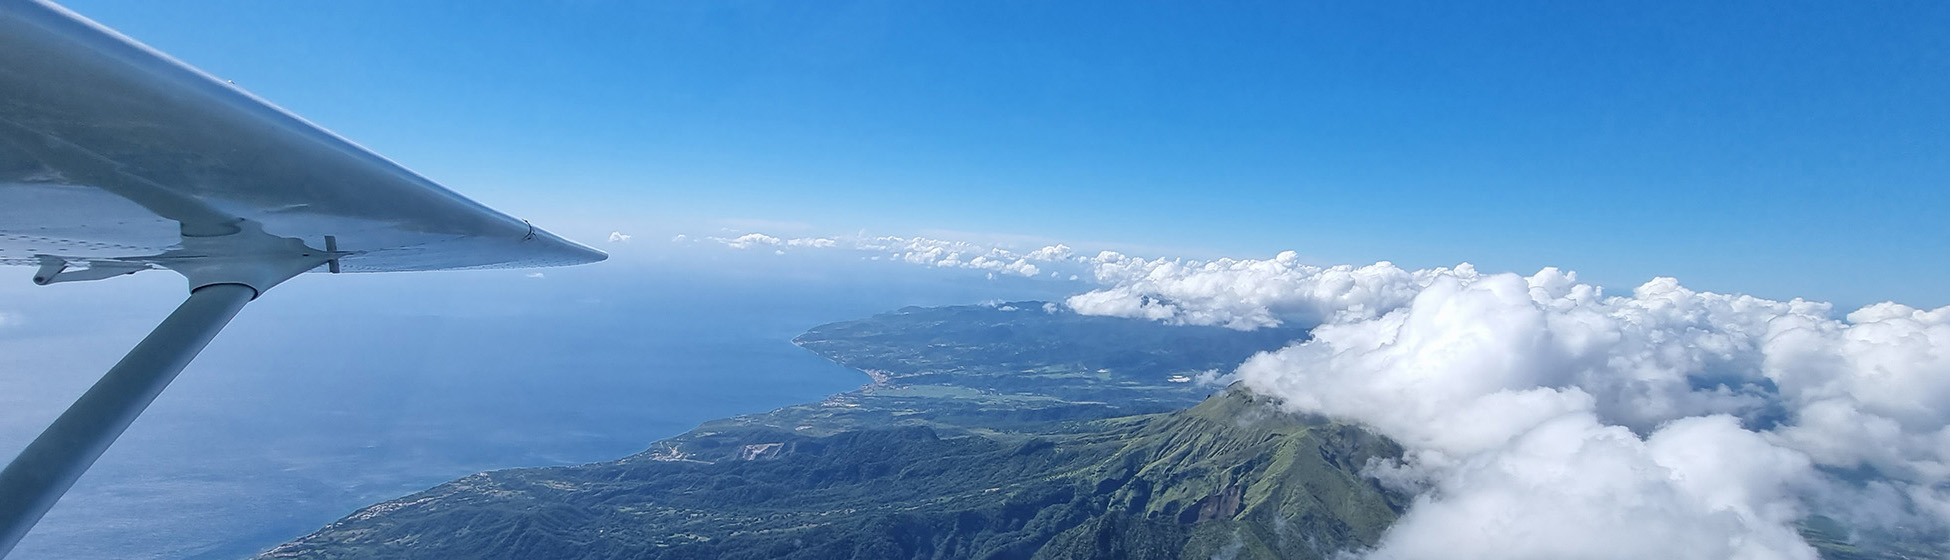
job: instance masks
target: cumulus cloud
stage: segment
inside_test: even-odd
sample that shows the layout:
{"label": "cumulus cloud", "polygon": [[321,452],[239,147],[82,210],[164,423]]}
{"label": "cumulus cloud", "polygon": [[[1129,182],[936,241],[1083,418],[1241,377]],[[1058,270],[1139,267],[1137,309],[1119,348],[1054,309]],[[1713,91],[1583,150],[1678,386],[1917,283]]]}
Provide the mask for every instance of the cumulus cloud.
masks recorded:
{"label": "cumulus cloud", "polygon": [[1407,303],[1420,289],[1439,277],[1475,278],[1477,272],[1467,264],[1451,269],[1408,271],[1386,262],[1360,267],[1347,266],[1319,267],[1302,264],[1295,252],[1284,252],[1269,260],[1220,259],[1207,262],[1172,259],[1143,259],[1106,251],[1090,259],[1096,281],[1108,287],[1075,296],[1066,302],[1081,313],[1154,319],[1175,324],[1219,325],[1240,329],[1262,328],[1290,321],[1313,324],[1333,319],[1373,317]]}
{"label": "cumulus cloud", "polygon": [[710,239],[735,249],[747,249],[760,246],[777,246],[782,243],[782,239],[760,233],[752,233],[730,238],[711,237]]}
{"label": "cumulus cloud", "polygon": [[608,241],[612,243],[628,242],[632,237],[631,235],[623,233],[619,231],[612,231],[608,237]]}
{"label": "cumulus cloud", "polygon": [[1371,558],[1536,559],[1717,559],[1818,558],[1790,526],[1802,511],[1776,488],[1811,476],[1807,460],[1770,445],[1726,416],[1690,418],[1644,440],[1623,427],[1602,425],[1589,415],[1573,414],[1552,418],[1525,431],[1497,452],[1477,455],[1444,473],[1437,492],[1423,495],[1391,530]]}
{"label": "cumulus cloud", "polygon": [[[1250,389],[1281,397],[1288,408],[1366,424],[1406,445],[1406,461],[1370,469],[1380,479],[1423,494],[1372,555],[1377,558],[1815,558],[1793,525],[1813,511],[1883,530],[1942,525],[1950,476],[1950,308],[1928,311],[1882,303],[1835,320],[1826,304],[1693,292],[1671,279],[1654,279],[1626,296],[1609,297],[1570,274],[1548,268],[1531,277],[1462,273],[1462,268],[1392,276],[1414,296],[1395,305],[1368,306],[1374,298],[1345,298],[1346,288],[1306,297],[1367,307],[1329,311],[1311,339],[1246,361],[1236,373]],[[1253,277],[1302,285],[1286,289],[1304,292],[1321,284],[1308,274]],[[1884,487],[1864,488],[1841,474],[1873,468]],[[1226,286],[1230,292],[1285,294],[1281,288]],[[1200,320],[1196,309],[1166,319]],[[1263,310],[1292,302],[1273,297]]]}

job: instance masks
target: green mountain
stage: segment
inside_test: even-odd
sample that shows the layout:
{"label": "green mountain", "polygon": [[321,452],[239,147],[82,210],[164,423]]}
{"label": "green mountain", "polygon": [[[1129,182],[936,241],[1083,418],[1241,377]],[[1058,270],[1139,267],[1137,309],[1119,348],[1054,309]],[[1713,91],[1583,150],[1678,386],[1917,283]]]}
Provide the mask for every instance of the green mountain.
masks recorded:
{"label": "green mountain", "polygon": [[[1359,474],[1370,461],[1401,456],[1399,445],[1356,426],[1290,414],[1241,389],[1215,389],[1210,380],[1252,355],[1305,337],[1298,329],[1237,330],[1082,316],[1037,301],[994,305],[905,309],[871,318],[819,326],[794,340],[804,348],[868,374],[872,383],[822,401],[714,421],[622,460],[580,466],[507,470],[477,474],[367,508],[259,557],[282,559],[398,558],[623,559],[1016,559],[1327,558],[1373,546],[1409,501]],[[1817,516],[1803,530],[1828,559],[1942,558],[1939,547],[1894,543],[1851,544],[1848,530]]]}
{"label": "green mountain", "polygon": [[311,535],[264,554],[264,558],[808,558],[1204,558],[1230,551],[1234,558],[1316,558],[1373,543],[1405,503],[1357,474],[1368,459],[1398,456],[1397,446],[1358,428],[1281,413],[1243,391],[1226,391],[1187,411],[1076,422],[1059,431],[1012,438],[971,435],[948,437],[926,426],[875,428],[812,436],[759,426],[710,433],[699,453],[683,458],[643,455],[611,463],[482,473],[358,512]]}

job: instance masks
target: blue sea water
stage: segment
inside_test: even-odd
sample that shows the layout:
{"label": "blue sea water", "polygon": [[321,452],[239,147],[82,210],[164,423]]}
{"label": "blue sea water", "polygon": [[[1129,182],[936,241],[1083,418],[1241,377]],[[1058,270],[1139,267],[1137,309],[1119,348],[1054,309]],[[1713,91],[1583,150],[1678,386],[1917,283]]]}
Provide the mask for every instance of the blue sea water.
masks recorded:
{"label": "blue sea water", "polygon": [[[272,291],[245,311],[72,490],[10,557],[16,559],[241,558],[309,532],[364,506],[482,470],[602,461],[629,455],[707,420],[813,400],[858,386],[867,378],[790,345],[790,338],[817,324],[862,317],[904,306],[1058,297],[1075,285],[867,261],[847,262],[768,254],[662,254],[572,269],[517,271],[304,277]],[[109,283],[0,291],[0,312],[12,318],[0,328],[0,456],[18,450],[181,298],[181,281],[164,273],[149,273]]]}

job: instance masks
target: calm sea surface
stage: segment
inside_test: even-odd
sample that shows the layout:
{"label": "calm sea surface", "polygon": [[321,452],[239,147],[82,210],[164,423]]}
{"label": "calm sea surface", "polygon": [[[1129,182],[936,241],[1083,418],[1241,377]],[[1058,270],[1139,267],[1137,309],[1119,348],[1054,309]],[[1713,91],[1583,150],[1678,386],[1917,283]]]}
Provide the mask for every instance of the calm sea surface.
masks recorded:
{"label": "calm sea surface", "polygon": [[[14,559],[241,558],[309,532],[365,505],[414,492],[466,474],[498,468],[576,464],[620,458],[711,419],[809,401],[865,383],[865,377],[796,348],[788,339],[810,327],[907,306],[975,303],[997,298],[1048,299],[1074,290],[1074,285],[866,262],[842,263],[737,255],[729,257],[667,257],[543,272],[541,279],[516,271],[299,278],[253,304],[158,401],[14,552]],[[181,281],[162,272],[112,283],[0,291],[0,312],[14,318],[0,328],[0,455],[11,456],[181,298]]]}

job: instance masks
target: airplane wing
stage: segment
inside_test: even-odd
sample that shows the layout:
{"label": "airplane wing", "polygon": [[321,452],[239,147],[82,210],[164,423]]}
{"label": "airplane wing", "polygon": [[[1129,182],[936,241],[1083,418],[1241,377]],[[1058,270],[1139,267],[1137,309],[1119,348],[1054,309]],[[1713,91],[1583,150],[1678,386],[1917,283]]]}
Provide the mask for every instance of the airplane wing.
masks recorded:
{"label": "airplane wing", "polygon": [[35,283],[96,280],[158,268],[182,273],[191,289],[189,298],[0,471],[0,557],[4,557],[80,476],[244,306],[275,285],[310,270],[369,272],[570,265],[604,260],[605,255],[478,204],[337,135],[89,20],[41,0],[0,0],[0,264],[38,265]]}
{"label": "airplane wing", "polygon": [[43,265],[52,257],[89,265],[162,267],[193,254],[162,255],[183,247],[181,233],[220,232],[245,219],[273,237],[295,239],[323,252],[331,235],[339,267],[348,272],[366,272],[571,265],[602,260],[606,255],[469,200],[389,160],[231,85],[57,6],[29,0],[0,0],[0,165],[0,264]]}

